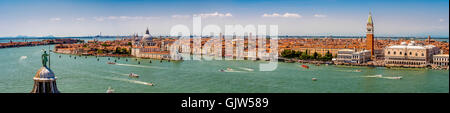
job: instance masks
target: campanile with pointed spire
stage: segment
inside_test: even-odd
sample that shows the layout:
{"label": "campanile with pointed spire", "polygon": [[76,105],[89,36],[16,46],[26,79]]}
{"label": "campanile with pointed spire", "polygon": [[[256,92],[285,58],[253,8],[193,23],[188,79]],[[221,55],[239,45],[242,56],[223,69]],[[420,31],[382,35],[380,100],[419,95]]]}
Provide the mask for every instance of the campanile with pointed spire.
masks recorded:
{"label": "campanile with pointed spire", "polygon": [[373,24],[372,15],[369,11],[369,15],[366,28],[366,49],[371,51],[371,56],[373,59],[374,55],[374,29]]}

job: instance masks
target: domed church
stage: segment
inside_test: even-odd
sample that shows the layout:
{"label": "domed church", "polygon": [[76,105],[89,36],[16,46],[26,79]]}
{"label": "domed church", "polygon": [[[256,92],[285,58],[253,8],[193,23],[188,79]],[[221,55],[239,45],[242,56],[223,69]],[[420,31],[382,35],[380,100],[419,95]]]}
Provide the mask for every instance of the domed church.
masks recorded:
{"label": "domed church", "polygon": [[151,36],[149,32],[149,29],[147,28],[146,32],[143,36],[140,42],[141,44],[141,46],[155,46],[156,44],[157,43],[153,42],[153,38]]}

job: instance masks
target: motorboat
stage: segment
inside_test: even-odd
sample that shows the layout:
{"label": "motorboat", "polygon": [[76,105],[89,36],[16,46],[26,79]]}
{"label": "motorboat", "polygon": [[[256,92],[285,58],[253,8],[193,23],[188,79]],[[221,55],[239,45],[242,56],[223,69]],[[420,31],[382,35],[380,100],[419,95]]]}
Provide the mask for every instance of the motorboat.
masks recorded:
{"label": "motorboat", "polygon": [[130,77],[138,78],[140,76],[134,73],[130,73],[129,76]]}
{"label": "motorboat", "polygon": [[227,71],[233,71],[233,69],[229,68],[227,68]]}
{"label": "motorboat", "polygon": [[312,81],[317,81],[317,78],[312,78]]}
{"label": "motorboat", "polygon": [[304,68],[309,69],[309,66],[305,65],[300,65]]}
{"label": "motorboat", "polygon": [[114,62],[107,62],[107,64],[117,64]]}
{"label": "motorboat", "polygon": [[359,70],[355,70],[355,72],[362,72],[362,71],[358,69]]}
{"label": "motorboat", "polygon": [[110,87],[109,86],[106,92],[107,93],[114,93],[114,89],[113,89]]}

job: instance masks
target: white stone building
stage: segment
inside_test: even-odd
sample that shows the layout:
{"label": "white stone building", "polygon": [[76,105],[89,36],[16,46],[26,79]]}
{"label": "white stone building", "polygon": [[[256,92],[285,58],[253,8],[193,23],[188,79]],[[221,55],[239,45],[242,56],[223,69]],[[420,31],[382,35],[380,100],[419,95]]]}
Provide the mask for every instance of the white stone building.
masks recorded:
{"label": "white stone building", "polygon": [[439,48],[433,45],[429,45],[417,44],[413,41],[412,41],[408,44],[405,42],[403,42],[399,45],[395,45],[387,47],[384,51],[385,53],[385,64],[388,66],[405,66],[403,65],[410,66],[425,66],[432,62],[432,58],[434,54],[439,54]]}
{"label": "white stone building", "polygon": [[370,60],[371,55],[371,51],[367,50],[365,50],[357,52],[355,50],[347,49],[343,49],[338,51],[337,58],[336,57],[337,62],[346,63],[364,63]]}
{"label": "white stone building", "polygon": [[446,67],[444,66],[449,66],[449,54],[437,54],[439,55],[434,55],[433,58],[433,64],[437,66],[442,66]]}

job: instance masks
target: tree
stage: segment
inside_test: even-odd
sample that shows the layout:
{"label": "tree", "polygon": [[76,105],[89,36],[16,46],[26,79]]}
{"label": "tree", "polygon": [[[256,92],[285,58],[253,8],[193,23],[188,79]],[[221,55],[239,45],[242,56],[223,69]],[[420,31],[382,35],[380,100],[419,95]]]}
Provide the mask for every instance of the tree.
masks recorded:
{"label": "tree", "polygon": [[129,49],[123,48],[122,48],[122,53],[125,54],[129,54],[131,53],[127,50]]}
{"label": "tree", "polygon": [[97,51],[98,54],[102,54],[103,52],[104,51],[100,49],[98,50]]}
{"label": "tree", "polygon": [[121,54],[121,50],[120,52],[121,48],[119,47],[117,47],[115,51],[116,54]]}
{"label": "tree", "polygon": [[319,54],[316,52],[314,52],[313,55],[313,59],[318,59]]}
{"label": "tree", "polygon": [[303,52],[299,57],[299,59],[304,60],[309,59],[309,54],[308,56],[306,52]]}

